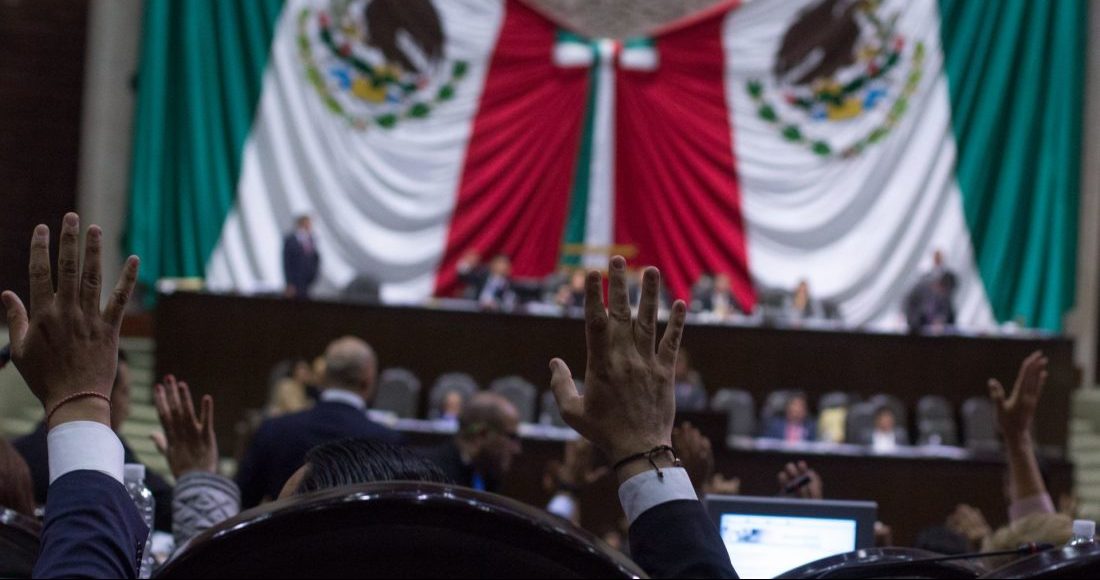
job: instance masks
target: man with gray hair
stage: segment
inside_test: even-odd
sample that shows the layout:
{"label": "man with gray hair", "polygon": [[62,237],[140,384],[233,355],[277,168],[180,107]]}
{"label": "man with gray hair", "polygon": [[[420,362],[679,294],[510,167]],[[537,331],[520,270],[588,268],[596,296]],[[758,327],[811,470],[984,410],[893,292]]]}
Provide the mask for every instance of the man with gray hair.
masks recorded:
{"label": "man with gray hair", "polygon": [[373,349],[360,338],[345,336],[330,343],[325,352],[325,373],[319,402],[312,409],[266,420],[258,429],[240,465],[236,479],[241,491],[242,507],[249,508],[276,497],[286,481],[302,464],[306,453],[315,446],[326,442],[348,438],[365,439],[395,444],[402,442],[399,434],[368,419],[365,412],[377,383],[378,367]]}

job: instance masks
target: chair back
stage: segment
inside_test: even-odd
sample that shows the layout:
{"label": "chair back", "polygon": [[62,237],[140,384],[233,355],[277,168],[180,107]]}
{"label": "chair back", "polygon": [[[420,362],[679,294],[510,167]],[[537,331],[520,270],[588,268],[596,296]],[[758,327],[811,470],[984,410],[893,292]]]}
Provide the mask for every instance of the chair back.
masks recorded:
{"label": "chair back", "polygon": [[973,451],[982,452],[995,452],[1000,450],[1000,442],[998,438],[995,414],[992,403],[987,397],[972,397],[963,402],[961,410],[966,446]]}
{"label": "chair back", "polygon": [[1100,576],[1100,546],[1067,547],[1046,551],[1014,562],[991,572],[983,577],[988,578],[1095,578]]}
{"label": "chair back", "polygon": [[38,557],[41,526],[37,521],[9,509],[0,507],[0,578],[31,578],[34,565]]}
{"label": "chair back", "polygon": [[522,422],[531,423],[535,422],[536,416],[536,406],[538,394],[538,388],[521,377],[512,375],[495,380],[489,385],[489,390],[505,398],[515,406]]}
{"label": "chair back", "polygon": [[950,402],[945,397],[934,395],[928,395],[918,400],[917,415],[918,443],[924,445],[931,444],[958,445],[958,428],[954,410]]}
{"label": "chair back", "polygon": [[390,368],[381,373],[376,396],[373,405],[374,409],[391,412],[402,418],[418,418],[418,413],[421,384],[419,380],[411,371],[401,368]]}
{"label": "chair back", "polygon": [[433,384],[429,393],[429,400],[428,419],[440,419],[442,405],[447,394],[451,392],[459,392],[464,402],[474,395],[480,388],[478,384],[470,375],[459,372],[451,372],[439,376]]}
{"label": "chair back", "polygon": [[503,497],[454,486],[419,482],[389,482],[350,486],[282,500],[249,510],[197,536],[162,568],[157,578],[294,578],[317,577],[344,578],[447,577],[538,578],[617,578],[644,577],[643,571],[628,558],[581,529],[538,508]]}
{"label": "chair back", "polygon": [[929,562],[925,561],[942,555],[923,550],[907,548],[877,548],[863,550],[832,556],[801,566],[778,576],[779,579],[868,578],[978,578],[983,571],[979,566],[966,560],[958,561]]}

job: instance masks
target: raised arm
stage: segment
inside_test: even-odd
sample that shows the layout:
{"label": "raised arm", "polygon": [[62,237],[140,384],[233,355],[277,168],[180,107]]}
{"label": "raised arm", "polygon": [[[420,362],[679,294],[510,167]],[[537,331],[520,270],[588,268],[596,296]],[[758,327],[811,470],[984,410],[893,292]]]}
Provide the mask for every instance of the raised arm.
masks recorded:
{"label": "raised arm", "polygon": [[627,295],[626,262],[618,255],[610,261],[609,308],[604,309],[602,277],[598,271],[587,273],[585,309],[587,346],[586,391],[580,396],[568,367],[560,358],[551,360],[552,388],[564,421],[605,453],[615,466],[620,483],[619,496],[630,525],[631,552],[636,561],[653,577],[736,577],[721,538],[696,495],[690,479],[671,451],[675,406],[673,380],[675,362],[684,326],[686,307],[683,301],[676,301],[662,339],[657,344],[657,312],[660,275],[656,268],[645,269],[637,319],[632,317]]}
{"label": "raised arm", "polygon": [[79,217],[72,212],[64,217],[58,255],[58,285],[55,293],[49,259],[49,228],[37,225],[30,245],[30,311],[12,291],[1,295],[8,319],[13,361],[46,412],[50,486],[39,558],[34,570],[34,577],[135,577],[149,531],[122,484],[123,446],[110,427],[110,397],[117,365],[119,333],[125,309],[134,288],[138,266],[137,257],[129,257],[105,310],[100,311],[102,231],[95,225],[88,229],[83,267],[79,255]]}
{"label": "raised arm", "polygon": [[1005,442],[1005,452],[1009,471],[1010,499],[1009,516],[1012,521],[1036,513],[1053,513],[1055,508],[1043,481],[1033,449],[1031,428],[1039,400],[1048,375],[1047,370],[1048,360],[1041,351],[1036,351],[1027,357],[1022,363],[1011,394],[1006,398],[1005,390],[998,380],[991,378],[988,382],[988,389]]}
{"label": "raised arm", "polygon": [[154,402],[163,431],[152,436],[158,450],[165,456],[177,482],[172,498],[173,530],[176,546],[183,546],[188,540],[209,528],[236,515],[240,510],[240,490],[231,479],[218,474],[218,451],[213,423],[214,401],[208,394],[201,400],[201,414],[197,416],[188,384],[169,374],[162,384],[156,384],[154,391]]}

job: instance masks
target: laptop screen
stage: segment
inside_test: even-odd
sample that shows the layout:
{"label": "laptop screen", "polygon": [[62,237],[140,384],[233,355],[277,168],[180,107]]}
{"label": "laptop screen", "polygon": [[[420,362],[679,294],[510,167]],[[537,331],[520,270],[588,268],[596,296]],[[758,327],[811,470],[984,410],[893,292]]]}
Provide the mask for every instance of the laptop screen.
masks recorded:
{"label": "laptop screen", "polygon": [[714,497],[707,499],[707,507],[716,523],[736,571],[743,578],[772,578],[798,567],[828,557],[872,546],[876,504],[868,502],[807,501],[776,498]]}

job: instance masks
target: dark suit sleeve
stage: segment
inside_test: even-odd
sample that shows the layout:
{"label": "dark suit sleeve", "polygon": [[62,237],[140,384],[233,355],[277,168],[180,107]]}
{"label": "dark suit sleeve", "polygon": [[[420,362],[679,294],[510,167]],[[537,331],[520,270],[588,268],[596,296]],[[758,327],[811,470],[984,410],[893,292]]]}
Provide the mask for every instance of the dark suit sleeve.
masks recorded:
{"label": "dark suit sleeve", "polygon": [[294,267],[295,268],[293,252],[294,250],[294,241],[293,236],[289,236],[284,239],[282,258],[284,274],[284,279],[287,285],[294,285],[295,275]]}
{"label": "dark suit sleeve", "polygon": [[701,502],[692,500],[677,500],[658,505],[641,514],[630,527],[629,534],[631,553],[634,560],[653,578],[738,578],[716,527],[707,514]]}
{"label": "dark suit sleeve", "polygon": [[263,471],[263,460],[268,432],[267,423],[263,423],[257,431],[239,465],[236,479],[241,495],[241,509],[247,509],[259,505],[264,496],[266,477]]}
{"label": "dark suit sleeve", "polygon": [[50,486],[44,527],[41,538],[41,551],[33,572],[34,578],[136,578],[138,571],[138,565],[149,531],[132,500],[122,484],[105,474],[86,470],[71,472],[59,478]]}

